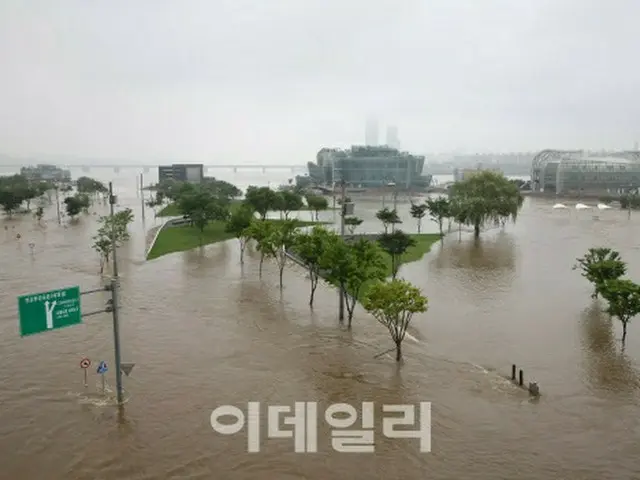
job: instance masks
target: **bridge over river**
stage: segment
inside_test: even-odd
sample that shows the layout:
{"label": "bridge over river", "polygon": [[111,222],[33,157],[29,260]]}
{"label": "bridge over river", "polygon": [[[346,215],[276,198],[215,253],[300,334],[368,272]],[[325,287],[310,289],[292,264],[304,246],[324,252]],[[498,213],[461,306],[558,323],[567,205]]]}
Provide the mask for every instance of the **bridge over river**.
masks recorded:
{"label": "bridge over river", "polygon": [[[214,172],[222,170],[229,170],[234,172],[243,171],[263,172],[272,171],[285,171],[299,174],[308,172],[306,165],[276,164],[270,165],[248,164],[220,164],[210,165],[204,164],[204,168],[206,172]],[[135,164],[111,163],[103,164],[99,163],[95,164],[79,164],[57,163],[48,163],[63,169],[72,169],[81,170],[85,172],[110,170],[117,173],[123,170],[135,170],[147,173],[151,171],[157,171],[159,164]],[[34,162],[32,163],[6,163],[0,165],[0,172],[4,171],[8,172],[19,171],[22,166],[45,162]]]}

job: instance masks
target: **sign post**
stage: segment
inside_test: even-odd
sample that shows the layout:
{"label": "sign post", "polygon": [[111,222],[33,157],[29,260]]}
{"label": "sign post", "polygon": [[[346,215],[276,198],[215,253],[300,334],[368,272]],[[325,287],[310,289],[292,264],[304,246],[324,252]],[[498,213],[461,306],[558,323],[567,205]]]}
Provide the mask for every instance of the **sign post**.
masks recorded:
{"label": "sign post", "polygon": [[84,387],[87,388],[88,386],[87,370],[91,364],[91,362],[89,358],[83,358],[80,363],[80,366],[82,370],[83,368],[84,380]]}
{"label": "sign post", "polygon": [[104,394],[106,389],[105,386],[105,379],[104,374],[108,371],[108,367],[106,362],[105,361],[101,361],[98,366],[96,372],[101,375],[102,390]]}
{"label": "sign post", "polygon": [[79,287],[75,286],[41,293],[29,294],[18,297],[18,304],[21,336],[26,336],[82,323]]}

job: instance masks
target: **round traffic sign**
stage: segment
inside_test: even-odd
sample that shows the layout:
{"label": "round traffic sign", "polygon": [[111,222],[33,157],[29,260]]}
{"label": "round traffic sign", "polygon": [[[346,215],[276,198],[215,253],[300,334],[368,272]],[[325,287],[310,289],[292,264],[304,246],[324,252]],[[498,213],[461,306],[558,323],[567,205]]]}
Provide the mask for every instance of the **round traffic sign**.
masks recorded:
{"label": "round traffic sign", "polygon": [[80,363],[80,367],[84,369],[88,368],[91,364],[91,362],[89,358],[83,358]]}

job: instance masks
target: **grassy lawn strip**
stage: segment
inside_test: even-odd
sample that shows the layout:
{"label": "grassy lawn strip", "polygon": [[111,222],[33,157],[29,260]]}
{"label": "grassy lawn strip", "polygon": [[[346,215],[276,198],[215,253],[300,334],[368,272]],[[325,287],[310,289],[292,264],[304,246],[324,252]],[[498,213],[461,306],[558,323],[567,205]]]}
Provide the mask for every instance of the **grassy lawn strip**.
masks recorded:
{"label": "grassy lawn strip", "polygon": [[[189,226],[169,227],[162,230],[159,234],[154,245],[147,256],[147,260],[151,260],[171,253],[189,250],[204,245],[216,243],[228,240],[234,238],[233,234],[225,232],[225,222],[221,221],[211,221],[205,228],[202,234],[197,227]],[[298,221],[298,225],[301,227],[318,224],[318,222],[302,221]],[[266,220],[278,224],[281,220]]]}
{"label": "grassy lawn strip", "polygon": [[[163,208],[157,213],[157,217],[182,216],[182,214],[175,203],[171,203]],[[230,209],[238,208],[242,204],[242,200],[234,199],[231,203]],[[307,206],[303,206],[300,211],[311,211]],[[334,210],[331,206],[327,210]]]}

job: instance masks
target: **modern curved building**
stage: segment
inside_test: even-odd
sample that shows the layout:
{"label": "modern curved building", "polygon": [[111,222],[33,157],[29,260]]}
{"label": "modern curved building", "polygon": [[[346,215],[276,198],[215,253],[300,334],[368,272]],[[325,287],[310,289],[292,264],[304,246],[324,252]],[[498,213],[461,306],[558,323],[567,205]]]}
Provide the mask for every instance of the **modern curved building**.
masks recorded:
{"label": "modern curved building", "polygon": [[430,185],[432,177],[428,174],[423,174],[425,156],[415,155],[386,146],[353,146],[347,150],[324,148],[319,151],[316,157],[316,163],[308,162],[309,177],[297,177],[298,185],[305,181],[319,185],[331,185],[335,182],[343,180],[351,187],[367,189],[387,186],[391,183],[397,184],[398,189],[425,189]]}
{"label": "modern curved building", "polygon": [[640,187],[640,152],[631,151],[607,153],[599,156],[582,151],[543,150],[535,156],[532,162],[531,179],[531,187],[534,192],[545,192],[559,194],[585,194],[612,195],[624,193],[630,189],[636,189]]}

